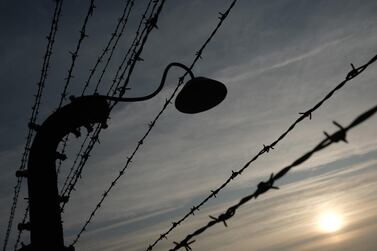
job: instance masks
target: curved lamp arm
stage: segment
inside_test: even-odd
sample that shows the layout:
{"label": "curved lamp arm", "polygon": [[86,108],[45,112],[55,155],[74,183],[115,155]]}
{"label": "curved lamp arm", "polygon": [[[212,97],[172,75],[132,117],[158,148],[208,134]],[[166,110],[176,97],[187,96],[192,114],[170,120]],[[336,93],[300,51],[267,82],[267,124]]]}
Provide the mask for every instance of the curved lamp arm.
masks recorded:
{"label": "curved lamp arm", "polygon": [[187,71],[192,79],[194,78],[194,75],[190,68],[185,65],[181,63],[175,62],[173,62],[168,65],[165,69],[159,86],[154,92],[146,96],[140,97],[116,97],[100,95],[97,96],[102,97],[108,100],[119,102],[134,102],[147,100],[154,97],[156,95],[161,91],[165,83],[168,71],[173,66],[182,68]]}

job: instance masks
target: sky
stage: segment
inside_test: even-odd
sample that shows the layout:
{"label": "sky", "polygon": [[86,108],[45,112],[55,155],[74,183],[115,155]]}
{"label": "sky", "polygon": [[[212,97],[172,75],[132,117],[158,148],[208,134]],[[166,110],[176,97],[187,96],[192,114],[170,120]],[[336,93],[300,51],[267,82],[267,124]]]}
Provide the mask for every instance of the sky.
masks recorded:
{"label": "sky", "polygon": [[[296,0],[252,1],[238,0],[236,4],[194,68],[194,74],[215,79],[224,83],[228,90],[227,99],[209,111],[193,115],[179,113],[172,104],[161,117],[135,157],[130,167],[114,188],[75,247],[79,250],[145,250],[176,221],[223,183],[234,170],[238,170],[266,145],[274,141],[304,112],[313,106],[347,76],[352,64],[360,67],[376,54],[377,35],[377,2],[370,0],[352,1],[345,0],[323,1]],[[319,153],[279,181],[280,190],[274,190],[243,206],[225,227],[219,224],[199,236],[191,246],[192,250],[249,250],[272,251],[280,250],[371,251],[377,246],[377,170],[377,117],[372,118],[349,132],[349,144],[338,143]],[[39,77],[54,1],[2,1],[0,5],[0,109],[1,116],[0,131],[0,238],[4,240],[16,178],[14,174],[20,164],[37,81]],[[153,250],[168,250],[174,247],[173,241],[178,241],[210,220],[209,215],[217,216],[245,196],[252,193],[258,184],[311,149],[324,138],[323,131],[333,132],[337,130],[332,121],[347,125],[361,113],[376,105],[377,93],[375,65],[371,66],[350,82],[313,114],[311,120],[306,119],[270,152],[262,156],[210,201],[156,246]],[[101,133],[100,144],[96,146],[62,216],[66,246],[70,244],[106,189],[122,168],[148,127],[148,123],[156,116],[175,87],[182,70],[173,68],[169,73],[165,88],[153,99],[136,103],[120,103],[111,113],[109,127]],[[165,67],[172,61],[190,65],[197,51],[217,24],[219,14],[229,6],[230,0],[202,1],[167,0],[158,22],[158,29],[152,32],[131,79],[127,96],[147,95],[157,87]],[[41,124],[57,108],[71,58],[69,52],[75,48],[88,2],[75,0],[64,3],[38,120]],[[83,41],[68,94],[79,96],[90,69],[107,42],[126,1],[99,1],[86,29],[89,37]],[[105,94],[134,33],[136,25],[148,1],[137,0],[130,16],[129,26],[121,40],[99,90],[100,94]],[[62,185],[83,138],[71,137],[58,186]],[[319,227],[321,215],[332,211],[342,220],[342,227],[337,231],[328,233]],[[8,250],[12,249],[26,203],[27,189],[24,181]],[[25,231],[21,241],[29,244],[29,235]],[[94,81],[89,91],[93,92]]]}

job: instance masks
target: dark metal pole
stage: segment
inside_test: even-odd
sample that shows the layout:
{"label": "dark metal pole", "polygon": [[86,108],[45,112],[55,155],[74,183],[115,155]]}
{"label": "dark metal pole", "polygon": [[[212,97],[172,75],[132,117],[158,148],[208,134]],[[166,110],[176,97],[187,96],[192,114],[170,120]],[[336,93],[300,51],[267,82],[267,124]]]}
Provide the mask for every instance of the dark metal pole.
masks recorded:
{"label": "dark metal pole", "polygon": [[103,97],[95,96],[87,96],[85,97],[75,98],[73,102],[59,109],[50,116],[45,121],[38,129],[30,151],[27,172],[30,214],[30,222],[26,225],[30,232],[31,244],[20,250],[54,250],[58,251],[69,250],[64,245],[63,230],[61,218],[60,199],[57,186],[57,178],[55,162],[58,156],[56,152],[59,143],[68,133],[77,133],[78,128],[98,123],[105,125],[109,114],[109,105]]}

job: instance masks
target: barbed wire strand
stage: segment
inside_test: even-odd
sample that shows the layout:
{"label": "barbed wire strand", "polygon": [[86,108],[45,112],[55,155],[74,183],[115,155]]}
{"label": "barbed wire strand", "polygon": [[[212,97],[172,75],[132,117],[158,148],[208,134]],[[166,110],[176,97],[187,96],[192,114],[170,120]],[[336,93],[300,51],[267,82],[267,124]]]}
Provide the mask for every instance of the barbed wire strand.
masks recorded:
{"label": "barbed wire strand", "polygon": [[[128,84],[130,77],[137,62],[140,61],[139,59],[151,31],[157,28],[157,24],[159,16],[162,10],[165,3],[165,0],[161,0],[159,4],[155,14],[148,19],[145,25],[146,27],[146,33],[141,43],[139,48],[136,52],[134,59],[131,64],[125,81],[123,87],[124,87]],[[99,203],[97,204],[95,208],[91,213],[89,217],[73,241],[71,245],[72,246],[73,246],[77,243],[81,236],[83,232],[85,232],[87,227],[91,221],[98,209],[101,207],[102,203],[107,196],[107,195],[112,188],[115,184],[116,180],[111,183],[113,184],[105,191],[105,192]],[[120,97],[124,95],[125,91],[125,88],[124,90],[119,92]],[[116,101],[112,106],[112,109],[117,103]],[[156,4],[160,1],[158,1],[154,0],[155,4]],[[121,177],[119,176],[118,180]]]}
{"label": "barbed wire strand", "polygon": [[82,157],[82,153],[84,149],[86,143],[89,138],[90,133],[88,132],[86,137],[84,139],[74,160],[72,166],[73,168],[71,168],[70,169],[62,186],[60,194],[61,197],[64,197],[67,189],[68,189],[67,187],[69,183],[68,181],[71,179],[71,175],[73,175],[75,169],[74,169],[79,159],[81,155]]}
{"label": "barbed wire strand", "polygon": [[73,70],[77,59],[79,55],[79,51],[81,47],[81,45],[84,39],[89,36],[86,33],[86,28],[90,17],[93,16],[94,10],[96,7],[94,4],[94,0],[90,0],[89,6],[85,17],[80,32],[79,30],[80,35],[74,52],[70,51],[69,53],[71,56],[71,63],[68,70],[68,74],[66,78],[65,79],[65,83],[58,107],[59,108],[60,108],[65,100],[66,100],[67,92],[70,82],[73,77]]}
{"label": "barbed wire strand", "polygon": [[332,122],[340,129],[331,135],[325,132],[324,131],[326,138],[322,141],[310,151],[300,157],[289,165],[283,168],[275,175],[272,173],[267,181],[263,181],[258,184],[256,190],[251,194],[242,198],[239,202],[229,208],[217,217],[209,216],[212,219],[204,226],[199,228],[192,233],[188,235],[180,242],[174,242],[175,247],[169,250],[172,251],[176,251],[183,247],[187,251],[193,248],[189,246],[196,240],[191,240],[196,236],[198,236],[203,233],[208,229],[219,223],[223,223],[226,228],[227,226],[226,221],[233,217],[238,209],[252,199],[257,199],[261,195],[273,189],[278,189],[280,188],[274,185],[276,181],[284,176],[293,168],[300,165],[309,159],[316,153],[323,150],[333,144],[341,141],[348,143],[346,138],[348,131],[370,118],[377,112],[377,106],[375,106],[358,116],[349,126],[343,127],[335,121]]}
{"label": "barbed wire strand", "polygon": [[134,6],[134,1],[131,1],[131,7],[130,7],[126,17],[123,22],[123,24],[121,30],[121,31],[117,37],[116,40],[113,45],[109,56],[104,66],[100,76],[98,80],[95,88],[94,93],[98,93],[98,89],[100,84],[102,81],[104,75],[108,67],[113,55],[117,45],[123,33],[128,22],[129,17],[133,6]]}
{"label": "barbed wire strand", "polygon": [[[100,55],[97,59],[93,67],[89,71],[90,73],[86,81],[81,95],[83,96],[90,84],[91,80],[95,73],[98,67],[107,53],[110,51],[110,55],[107,61],[106,65],[102,71],[102,74],[104,74],[107,68],[107,64],[108,64],[119,40],[122,36],[126,26],[128,18],[131,12],[132,8],[134,4],[134,0],[127,0],[121,16],[119,18],[114,30],[111,34],[110,38],[105,47],[102,51]],[[62,140],[61,154],[65,154],[66,149],[69,137],[69,134]],[[58,163],[57,170],[58,175],[64,160],[60,159]],[[64,182],[63,189],[67,181],[70,177],[71,172],[72,174],[72,168],[69,173]],[[113,43],[115,38],[114,44],[110,50],[110,47]],[[86,143],[88,136],[84,140]],[[97,84],[98,85],[101,80],[99,80]],[[79,155],[81,154],[80,150],[78,154]],[[79,149],[82,150],[83,146]],[[120,32],[118,32],[119,30],[120,28]],[[121,26],[122,23],[122,28]]]}
{"label": "barbed wire strand", "polygon": [[[69,198],[76,185],[78,181],[81,177],[82,171],[96,143],[99,142],[99,135],[101,131],[101,125],[98,125],[92,134],[91,139],[86,147],[84,154],[81,154],[85,143],[90,136],[88,133],[86,137],[83,144],[81,145],[80,150],[77,154],[76,158],[64,183],[62,191],[61,196]],[[146,29],[145,27],[141,33],[140,32],[141,26],[146,19],[147,15],[153,1],[155,3],[152,8],[150,18],[151,18],[157,5],[158,1],[150,0],[140,20],[133,42],[124,56],[121,63],[118,68],[114,78],[107,94],[108,96],[115,85],[115,88],[112,96],[116,95],[119,89],[118,88],[126,73],[128,68],[132,63],[132,59],[136,53],[134,48],[138,46],[141,42],[141,39],[145,33]],[[64,207],[68,201],[65,201],[61,206],[63,212]],[[80,161],[76,167],[77,159],[81,157]],[[73,177],[69,175],[73,173]],[[130,59],[127,61],[128,57]],[[131,51],[132,53],[130,57]],[[125,87],[122,88],[126,89]]]}
{"label": "barbed wire strand", "polygon": [[[83,41],[88,36],[86,33],[86,28],[90,17],[93,16],[94,10],[96,7],[94,3],[94,0],[90,0],[89,6],[85,17],[81,27],[80,32],[79,30],[80,35],[76,45],[75,52],[69,51],[69,53],[71,56],[71,62],[68,70],[68,74],[66,78],[65,77],[65,82],[61,96],[58,106],[58,109],[62,106],[64,101],[65,101],[67,96],[67,92],[71,79],[74,78],[73,73],[74,67],[77,59],[79,55],[80,48]],[[69,137],[69,135],[66,135],[62,142],[62,147],[61,154],[65,154],[66,149]],[[62,163],[62,160],[59,160],[58,166],[57,169],[57,174],[59,174]],[[88,77],[91,78],[91,75]],[[94,70],[93,73],[94,75]]]}
{"label": "barbed wire strand", "polygon": [[[89,71],[90,73],[86,81],[81,95],[83,96],[87,90],[90,84],[91,80],[95,73],[97,69],[103,60],[106,55],[110,52],[112,53],[113,50],[115,50],[114,45],[110,50],[110,48],[113,43],[114,39],[117,40],[122,36],[128,17],[134,4],[134,0],[127,0],[127,1],[123,10],[122,13],[121,17],[118,18],[118,21],[113,32],[112,31],[111,36],[108,42],[100,55],[97,59],[94,65]],[[115,45],[118,42],[114,42]],[[119,29],[121,29],[120,33]]]}
{"label": "barbed wire strand", "polygon": [[[150,8],[151,4],[154,0],[150,0],[142,17],[139,23],[136,33],[135,37],[131,45],[118,68],[114,78],[113,77],[113,82],[107,94],[108,96],[111,90],[117,82],[117,87],[121,81],[118,77],[128,57],[134,46],[137,46],[138,42],[143,33],[140,36],[140,31],[142,23],[146,18],[146,16]],[[70,177],[70,175],[68,175],[65,180],[61,196],[66,196],[67,193],[71,194],[69,190],[73,190],[77,181],[74,176]],[[100,125],[94,131],[92,135],[91,140],[86,147],[86,152],[90,153],[93,148],[95,143],[98,142],[98,139],[100,131]],[[76,167],[77,161],[75,161],[70,170],[68,174],[74,173],[81,175],[82,169],[85,164],[87,159],[80,160],[78,167],[77,165]],[[76,156],[76,160],[81,156],[82,151],[85,146],[85,143],[90,136],[88,133],[82,144],[79,151]],[[127,69],[129,64],[133,62],[127,60],[127,64],[123,72]],[[69,183],[69,187],[70,188],[66,189],[66,185],[70,179]],[[153,13],[155,6],[154,6],[151,13]],[[64,203],[62,209],[65,205]],[[115,91],[113,95],[115,95]]]}
{"label": "barbed wire strand", "polygon": [[[18,245],[20,242],[22,233],[23,233],[22,229],[24,228],[19,228],[19,230],[17,236],[16,242],[14,246],[14,251],[18,251]],[[29,205],[28,205],[25,210],[22,221],[21,220],[21,225],[22,225],[26,224],[27,218],[28,220],[29,210]]]}
{"label": "barbed wire strand", "polygon": [[[137,47],[141,42],[141,40],[144,35],[146,31],[146,27],[140,32],[143,23],[148,21],[146,17],[153,1],[155,3],[152,8],[151,13],[154,13],[155,9],[157,5],[157,2],[153,0],[150,0],[147,6],[145,11],[142,15],[142,17],[139,23],[133,40],[130,47],[129,48],[125,54],[122,60],[112,81],[112,83],[107,93],[108,96],[112,91],[112,96],[115,96],[119,90],[119,87],[127,70],[131,64],[132,62],[132,58],[134,57],[135,51]],[[149,20],[151,17],[150,15]]]}
{"label": "barbed wire strand", "polygon": [[[118,83],[115,87],[116,92],[112,93],[114,97],[117,93],[119,98],[123,96],[128,88],[127,87],[129,83],[133,70],[136,65],[136,62],[145,61],[140,56],[146,42],[148,38],[149,33],[154,29],[158,29],[157,24],[158,18],[165,0],[163,0],[156,11],[156,14],[153,14],[157,6],[156,4],[160,0],[155,0],[154,3],[151,14],[144,24],[145,25],[141,33],[140,39],[135,42],[135,45],[132,50],[131,56],[128,61],[126,65],[125,69],[123,69],[122,74],[119,76]],[[119,101],[115,101],[111,106],[111,110],[118,102]],[[122,82],[122,80],[124,85],[120,86]]]}
{"label": "barbed wire strand", "polygon": [[[29,153],[32,140],[33,139],[35,130],[37,130],[38,126],[36,123],[38,115],[45,83],[47,79],[47,73],[50,66],[50,60],[53,53],[53,46],[55,41],[55,37],[58,30],[58,25],[61,14],[63,0],[57,0],[54,8],[54,12],[52,18],[51,25],[49,33],[46,38],[48,40],[43,60],[41,72],[39,80],[37,84],[38,87],[37,92],[35,95],[34,103],[32,107],[32,113],[28,125],[28,131],[25,145],[21,160],[21,164],[19,170],[22,171],[25,169]],[[15,213],[17,207],[18,199],[21,188],[23,177],[17,177],[17,182],[14,188],[14,194],[12,202],[11,210],[4,241],[3,251],[5,251],[8,243],[14,219]]]}
{"label": "barbed wire strand", "polygon": [[[370,65],[374,63],[377,59],[377,55],[376,55],[365,64],[357,68],[356,69],[352,63],[352,70],[347,74],[345,79],[340,83],[332,90],[320,101],[314,106],[306,112],[302,112],[300,117],[281,135],[275,141],[269,145],[264,145],[261,151],[257,154],[238,171],[233,171],[229,178],[217,188],[213,190],[211,190],[209,195],[198,204],[190,209],[190,211],[177,221],[172,223],[171,227],[166,231],[158,236],[160,237],[147,247],[147,251],[152,250],[159,241],[166,239],[168,234],[170,234],[173,230],[190,216],[192,215],[211,199],[214,197],[234,179],[241,174],[250,166],[252,162],[256,161],[262,154],[267,153],[277,145],[288,133],[294,129],[297,124],[307,117],[312,118],[312,113],[316,110],[337,91],[345,85],[346,83],[360,74]],[[172,99],[167,100],[170,102]]]}
{"label": "barbed wire strand", "polygon": [[[86,229],[87,225],[88,225],[98,209],[101,207],[102,203],[121,176],[123,175],[125,170],[129,165],[131,161],[134,156],[138,151],[144,140],[147,137],[155,123],[157,121],[173,98],[178,90],[178,87],[174,93],[172,97],[166,102],[163,109],[151,124],[150,123],[149,129],[142,139],[138,142],[137,146],[132,154],[128,159],[125,168],[119,172],[118,176],[114,179],[109,187],[105,192],[85,223],[83,227],[72,244],[74,246],[77,242],[81,235]],[[215,34],[222,24],[237,1],[233,1],[229,7],[224,13],[220,13],[219,22],[215,28],[199,50],[196,52],[196,56],[193,61],[190,67],[192,69],[198,60],[202,58],[202,54],[205,48],[212,39]],[[131,73],[135,64],[129,64],[133,62],[140,61],[140,56],[142,49],[147,37],[145,37],[138,51],[134,50],[134,55],[133,60],[129,60],[127,65],[130,65],[129,73],[130,71]],[[146,23],[147,33],[153,29],[158,27],[156,25],[158,14],[153,17],[148,19],[150,21]],[[76,183],[81,174],[82,169],[83,168],[79,168],[74,176],[75,180],[72,185],[68,186],[67,195],[69,198],[70,193],[74,188],[74,184]],[[124,80],[124,84],[119,92],[119,96],[124,95],[126,89],[125,87],[129,80],[131,74],[128,74],[125,81]],[[83,155],[83,162],[86,162],[89,156],[87,153],[89,153],[93,147],[94,143],[89,145],[89,151],[85,153]],[[92,142],[96,142],[100,129],[98,129],[97,133],[95,133]],[[124,68],[123,72],[119,78],[120,82],[124,78],[125,70]],[[180,85],[181,85],[187,73],[181,77],[179,81]],[[114,91],[114,96],[118,88],[118,84]],[[161,4],[157,13],[162,10],[161,9],[162,4]],[[112,109],[116,104],[118,102],[113,102]],[[85,165],[80,165],[82,167]]]}
{"label": "barbed wire strand", "polygon": [[[83,147],[82,144],[80,150],[75,158],[81,157],[79,164],[75,167],[76,161],[69,171],[75,173],[71,177],[69,182],[61,196],[69,198],[71,193],[75,188],[75,186],[81,176],[82,171],[90,155],[90,153],[93,149],[95,144],[99,142],[99,135],[101,131],[101,125],[98,125],[92,134],[91,138],[85,150],[84,154],[80,154]],[[138,37],[146,33],[144,31],[140,34],[139,32],[141,25],[146,18],[146,14],[147,14],[152,2],[154,2],[149,19],[151,18],[158,3],[158,1],[150,0],[148,4],[144,14],[143,14],[138,28],[135,37],[134,41],[125,56],[124,59],[118,69],[116,75],[114,79],[118,81],[117,87],[124,77],[125,72],[128,68],[128,65],[132,64],[132,62],[136,62],[136,60],[128,60],[127,64],[118,80],[117,77],[123,67],[124,62],[125,63],[130,51],[132,50],[132,46],[138,46],[141,40],[141,36],[139,39]],[[64,207],[68,201],[65,201],[61,206],[63,212]],[[85,139],[83,145],[86,140],[90,137],[88,133]],[[133,72],[129,72],[130,75]],[[67,178],[65,182],[67,182]]]}

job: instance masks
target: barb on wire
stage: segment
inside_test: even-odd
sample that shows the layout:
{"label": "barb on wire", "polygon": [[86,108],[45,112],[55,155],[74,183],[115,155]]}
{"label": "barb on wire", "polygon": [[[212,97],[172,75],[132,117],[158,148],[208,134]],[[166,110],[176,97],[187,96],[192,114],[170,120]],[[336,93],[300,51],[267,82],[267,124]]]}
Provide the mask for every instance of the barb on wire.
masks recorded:
{"label": "barb on wire", "polygon": [[[288,133],[292,131],[295,127],[298,124],[307,117],[311,117],[313,112],[316,110],[337,91],[342,88],[345,84],[360,74],[372,64],[377,60],[377,54],[365,64],[359,67],[352,69],[346,76],[345,80],[342,81],[321,100],[317,104],[307,111],[302,113],[300,117],[282,134],[275,141],[268,145],[263,145],[263,148],[249,161],[240,169],[237,172],[233,171],[230,177],[216,189],[210,191],[212,192],[198,204],[192,208],[181,218],[176,222],[181,223],[186,220],[189,216],[193,214],[193,208],[199,209],[211,199],[214,197],[234,179],[240,175],[255,161],[262,155],[269,152],[269,150],[274,148],[278,143],[286,137]],[[147,249],[147,251],[152,250],[157,243],[164,238],[158,237]],[[166,236],[172,232],[177,226],[172,226],[162,234]],[[171,101],[178,89],[177,87],[173,93],[169,101]],[[160,112],[159,116],[163,112]]]}
{"label": "barb on wire", "polygon": [[[32,140],[34,136],[36,122],[39,113],[39,109],[46,80],[47,80],[47,73],[50,66],[50,60],[53,53],[53,46],[55,41],[55,37],[58,30],[58,25],[61,14],[63,0],[57,0],[54,8],[54,12],[52,18],[51,25],[49,33],[46,38],[48,40],[43,60],[41,72],[39,80],[37,84],[38,87],[37,92],[34,97],[35,97],[34,103],[32,107],[32,113],[28,124],[29,126],[25,144],[24,151],[22,155],[20,169],[21,171],[25,169],[27,161]],[[17,180],[16,186],[14,188],[14,193],[12,205],[7,227],[3,248],[3,251],[5,251],[8,243],[10,234],[12,227],[20,191],[23,178],[21,175]]]}
{"label": "barb on wire", "polygon": [[[18,250],[18,246],[21,239],[22,231],[23,233],[23,228],[19,228],[18,231],[17,239],[15,244],[14,246],[14,250],[16,251]],[[25,225],[28,217],[29,211],[29,206],[27,206],[25,211],[24,214],[23,218],[21,222],[21,225]]]}
{"label": "barb on wire", "polygon": [[[76,156],[76,158],[64,183],[63,190],[62,188],[61,196],[65,196],[69,197],[73,190],[81,175],[83,168],[85,165],[91,152],[94,147],[95,143],[99,142],[99,135],[103,127],[98,126],[94,131],[90,137],[89,133],[84,140],[84,142],[81,146],[80,150]],[[150,0],[144,13],[142,16],[138,29],[137,29],[134,41],[126,54],[124,58],[128,58],[127,57],[133,46],[140,45],[141,36],[145,34],[144,31],[140,33],[139,32],[141,25],[145,19],[148,12],[150,8],[152,2],[154,2],[151,12],[150,16],[152,16],[157,5],[159,1]],[[117,76],[120,72],[123,67],[123,64],[127,61],[123,60],[117,71],[115,79],[117,79]],[[84,154],[81,154],[85,143],[89,138],[91,138],[89,142],[84,151]],[[67,202],[66,202],[61,205],[62,212],[64,208]],[[125,72],[128,67],[127,65],[122,74],[124,77]],[[76,165],[78,158],[81,158],[79,163],[76,167]],[[117,87],[123,79],[119,78],[119,84],[118,82]],[[126,63],[132,64],[132,60],[131,60]],[[71,178],[70,176],[73,172],[73,176]],[[130,75],[133,72],[129,72]],[[111,87],[109,91],[110,93]]]}
{"label": "barb on wire", "polygon": [[[127,89],[124,85],[121,89],[119,86],[123,79],[126,71],[129,67],[131,65],[134,52],[136,47],[140,45],[141,41],[142,36],[143,37],[146,30],[144,29],[141,31],[142,24],[146,21],[147,15],[151,6],[151,5],[154,0],[149,0],[149,1],[136,30],[135,35],[130,47],[129,48],[123,57],[121,64],[120,64],[112,81],[112,83],[107,93],[108,96],[112,91],[112,96],[114,96],[118,93],[124,93]],[[153,2],[155,3],[152,8],[151,13],[154,13],[154,11],[156,7],[157,2]],[[132,53],[130,57],[130,55],[131,51]],[[122,68],[125,67],[124,69]]]}
{"label": "barb on wire", "polygon": [[[144,36],[137,50],[135,48],[135,53],[131,64],[129,68],[128,73],[124,82],[123,87],[126,87],[130,79],[130,77],[136,64],[139,60],[135,60],[140,57],[140,55],[149,36],[149,35],[154,28],[155,27],[150,24],[145,26],[146,31]],[[101,199],[95,208],[90,215],[88,219],[84,224],[84,225],[70,246],[74,246],[78,241],[82,234],[86,229],[87,225],[90,223],[96,212],[100,207],[105,198],[107,197],[108,193],[116,183],[117,179],[112,182],[110,187],[106,190]],[[151,12],[151,16],[148,20],[153,18],[154,22],[157,22],[159,16],[165,3],[165,0],[159,1],[153,1],[156,7],[158,4],[158,7],[155,13]],[[114,102],[111,108],[113,108],[118,102]],[[87,162],[87,157],[83,158],[83,162]],[[121,97],[125,94],[122,92],[118,94]],[[119,179],[123,172],[120,172]],[[99,135],[100,130],[99,128],[98,134],[93,135]],[[71,187],[69,191],[72,191],[73,187]],[[85,165],[83,163],[82,167]],[[97,138],[94,142],[99,138]],[[76,177],[78,176],[76,173]]]}
{"label": "barb on wire", "polygon": [[[95,64],[91,70],[89,75],[85,83],[82,93],[84,95],[99,65],[102,61],[105,55],[110,51],[110,55],[107,61],[106,65],[102,71],[101,79],[98,81],[97,86],[98,86],[101,80],[103,75],[106,71],[110,60],[115,50],[119,40],[123,34],[131,11],[134,4],[134,0],[128,0],[123,10],[121,17],[119,18],[114,31],[111,34],[111,36],[107,44],[103,50],[101,54],[97,59]],[[63,189],[65,189],[64,187],[70,178],[70,177],[77,162],[77,157],[69,173],[64,182]],[[69,136],[67,135],[63,140],[62,150],[62,154],[64,154],[66,149],[67,143]],[[57,171],[59,173],[62,163],[61,159],[58,164]],[[77,156],[79,156],[83,147],[82,145]],[[85,143],[88,139],[88,135],[84,140]],[[113,44],[112,48],[109,47]],[[115,41],[113,45],[114,38]],[[122,23],[122,27],[120,27],[121,25]]]}
{"label": "barb on wire", "polygon": [[72,179],[71,175],[73,175],[75,171],[75,168],[79,159],[80,156],[82,156],[82,153],[84,149],[86,143],[89,138],[90,133],[87,133],[87,135],[84,139],[81,145],[74,161],[63,184],[61,189],[60,196],[66,196],[68,192],[68,188],[71,184],[72,183]]}
{"label": "barb on wire", "polygon": [[207,39],[203,44],[201,48],[196,52],[196,56],[191,65],[189,68],[192,70],[198,60],[203,58],[202,57],[203,51],[204,51],[206,47],[213,38],[216,33],[228,16],[230,12],[236,4],[237,0],[233,0],[227,9],[224,13],[219,12],[220,14],[219,21],[216,26],[215,28]]}
{"label": "barb on wire", "polygon": [[123,18],[123,24],[121,30],[117,36],[116,40],[113,45],[109,56],[98,80],[95,88],[94,93],[98,93],[98,89],[101,82],[105,73],[112,58],[113,54],[120,39],[123,33],[128,22],[128,18],[129,18],[131,11],[134,5],[134,1],[133,0],[126,3],[130,5],[130,7],[127,14],[125,18]]}
{"label": "barb on wire", "polygon": [[[136,62],[141,61],[140,55],[147,40],[149,34],[152,30],[157,28],[157,22],[159,14],[165,1],[166,0],[162,0],[160,5],[155,14],[150,16],[145,23],[145,27],[141,33],[146,33],[142,40],[140,35],[140,40],[135,40],[135,46],[132,51],[132,56],[127,62],[127,66],[123,70],[119,77],[114,78],[113,84],[110,88],[110,91],[115,86],[113,90],[113,95],[118,94],[119,97],[123,96],[127,88],[127,85]],[[121,170],[116,178],[112,181],[110,186],[104,193],[82,228],[71,245],[74,246],[80,238],[82,233],[86,230],[87,225],[90,223],[96,212],[101,206],[103,202],[108,195],[110,191],[115,185],[121,176],[125,174],[125,169],[127,169],[133,158],[143,143],[145,139],[149,134],[156,122],[170,103],[178,90],[177,88],[170,99],[166,101],[163,109],[149,125],[149,129],[147,132],[138,143],[133,153],[127,159],[125,167]],[[194,67],[204,49],[211,40],[225,19],[223,17],[210,35],[200,49],[200,55],[198,54],[191,65],[191,69]],[[87,158],[84,158],[83,165],[78,165],[80,166],[75,176],[76,177],[80,175]],[[234,0],[224,15],[226,17],[236,2]],[[185,75],[180,78],[178,87],[183,83]],[[68,194],[74,189],[74,185],[69,186]],[[121,81],[125,78],[124,84],[120,86]],[[121,68],[121,66],[117,70],[117,76]],[[114,102],[111,108],[112,108],[118,103]],[[152,1],[155,3],[154,7],[159,2],[157,1]],[[126,57],[124,57],[122,64],[126,61]],[[124,76],[128,68],[128,73],[126,77]],[[89,152],[94,147],[89,147]],[[160,238],[165,238],[162,234]],[[75,178],[76,182],[79,179]],[[115,85],[116,81],[118,85]],[[138,49],[136,48],[140,45]],[[128,51],[126,55],[128,55]]]}
{"label": "barb on wire", "polygon": [[[108,61],[109,61],[115,49],[119,39],[120,39],[123,34],[126,25],[131,11],[134,4],[134,0],[127,0],[121,16],[122,17],[118,18],[118,22],[114,30],[111,34],[111,36],[108,42],[100,55],[97,59],[94,66],[90,69],[90,73],[86,81],[81,95],[83,96],[85,93],[90,84],[91,80],[95,73],[99,65],[103,60],[103,59],[106,55],[106,54],[110,52],[110,55]],[[103,72],[103,74],[107,67],[108,66],[104,67]],[[113,43],[111,50],[110,48]],[[114,45],[113,42],[114,40]]]}
{"label": "barb on wire", "polygon": [[[95,130],[87,147],[84,151],[85,152],[82,151],[85,145],[86,141],[89,137],[87,136],[91,135],[88,133],[86,138],[85,138],[75,159],[72,167],[69,172],[61,191],[61,197],[65,197],[69,198],[72,192],[75,188],[75,186],[78,181],[81,177],[83,167],[87,161],[94,146],[96,142],[98,142],[99,133],[101,129],[101,125],[98,125]],[[63,211],[65,205],[67,204],[68,200],[62,203],[61,207],[61,211]],[[77,162],[80,157],[80,161],[76,169],[75,168]]]}
{"label": "barb on wire", "polygon": [[[127,88],[128,84],[134,68],[137,62],[143,61],[140,56],[143,50],[148,38],[150,33],[156,28],[156,24],[159,16],[162,10],[165,0],[160,0],[161,2],[156,11],[156,13],[154,13],[156,7],[159,0],[154,0],[154,5],[152,9],[151,15],[149,17],[146,21],[144,28],[141,33],[145,36],[140,36],[140,40],[136,42],[134,47],[130,58],[127,63],[127,65],[120,76],[119,81],[115,88],[117,91],[118,89],[117,96],[122,98]],[[115,100],[111,106],[111,110],[119,102]],[[120,84],[123,80],[123,85]],[[128,67],[128,72],[127,70]],[[127,71],[127,76],[126,74]]]}
{"label": "barb on wire", "polygon": [[[95,143],[98,143],[99,135],[102,129],[99,125],[94,131],[91,137],[88,133],[77,154],[74,162],[70,170],[68,175],[65,180],[61,194],[61,196],[66,196],[69,198],[70,195],[75,188],[76,184],[81,176],[83,168],[87,161],[91,151],[93,150]],[[144,31],[140,34],[141,25],[145,19],[150,7],[153,0],[150,0],[144,13],[142,17],[133,42],[121,63],[116,73],[113,83],[108,92],[108,95],[116,82],[118,82],[117,87],[122,80],[122,78],[117,79],[124,65],[129,54],[134,47],[140,44],[141,37],[144,35]],[[87,84],[89,83],[91,77],[102,58],[96,61],[99,63],[91,70],[91,74],[88,79]],[[120,32],[117,37],[117,41],[125,28],[125,19],[123,19],[123,25]],[[89,142],[84,151],[86,153],[81,154],[86,142],[90,136],[91,138]],[[123,72],[125,71],[132,62],[133,61],[129,60]],[[61,211],[63,211],[65,206],[67,202],[64,202],[61,206]],[[155,3],[151,12],[152,14],[158,2]],[[84,86],[83,95],[87,86]],[[108,51],[110,49],[106,48],[104,51]],[[114,45],[111,51],[115,50]],[[125,8],[123,13],[126,13],[126,8]],[[129,12],[126,17],[128,19]],[[81,158],[79,163],[78,158]],[[110,48],[110,41],[108,45]],[[121,22],[118,23],[120,26]],[[76,166],[77,162],[79,164]],[[125,74],[124,72],[122,76]],[[73,174],[73,176],[69,175]]]}
{"label": "barb on wire", "polygon": [[[372,108],[358,116],[349,126],[343,128],[338,126],[339,124],[335,122],[333,123],[339,127],[339,130],[333,134],[328,136],[310,151],[305,154],[293,162],[289,165],[283,168],[275,175],[272,173],[267,181],[261,181],[258,185],[256,190],[251,194],[243,198],[236,204],[228,208],[225,212],[221,214],[217,217],[210,216],[211,220],[205,226],[201,227],[185,237],[182,241],[178,242],[174,242],[175,246],[174,248],[170,249],[170,251],[174,251],[178,250],[183,247],[187,249],[188,245],[194,242],[193,238],[203,233],[208,229],[219,223],[223,223],[227,227],[226,221],[233,217],[238,209],[242,206],[248,202],[253,199],[257,199],[261,195],[273,189],[277,189],[279,188],[273,185],[276,181],[284,176],[293,168],[303,163],[310,158],[316,153],[323,150],[333,144],[344,140],[349,130],[370,118],[377,112],[377,105]],[[192,250],[191,247],[188,249]]]}
{"label": "barb on wire", "polygon": [[95,9],[94,0],[90,0],[89,7],[80,31],[80,36],[75,49],[73,52],[71,50],[69,53],[71,56],[71,63],[69,68],[67,77],[65,79],[65,83],[61,97],[58,107],[60,108],[66,99],[67,94],[67,90],[71,80],[74,76],[73,75],[73,70],[77,59],[79,55],[79,51],[81,47],[81,45],[84,39],[89,36],[86,33],[86,27],[88,23],[89,19],[93,14]]}

